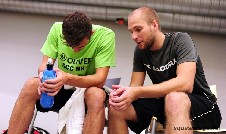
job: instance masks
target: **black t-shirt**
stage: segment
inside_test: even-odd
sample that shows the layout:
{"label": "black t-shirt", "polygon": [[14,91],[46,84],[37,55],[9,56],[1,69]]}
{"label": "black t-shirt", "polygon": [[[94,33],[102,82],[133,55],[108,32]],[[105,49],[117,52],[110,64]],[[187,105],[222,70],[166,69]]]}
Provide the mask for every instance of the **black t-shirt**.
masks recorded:
{"label": "black t-shirt", "polygon": [[168,80],[176,77],[176,75],[177,65],[178,65],[184,62],[196,62],[196,73],[194,82],[194,86],[193,93],[195,94],[199,94],[203,96],[206,96],[212,100],[215,101],[216,98],[214,96],[211,92],[205,77],[201,61],[199,57],[193,41],[190,36],[186,33],[176,32],[172,33],[169,33],[165,34],[165,40],[163,46],[160,50],[156,51],[151,51],[147,49],[141,50],[137,47],[136,47],[134,52],[133,71],[136,72],[147,72],[147,73],[154,84],[157,84]]}

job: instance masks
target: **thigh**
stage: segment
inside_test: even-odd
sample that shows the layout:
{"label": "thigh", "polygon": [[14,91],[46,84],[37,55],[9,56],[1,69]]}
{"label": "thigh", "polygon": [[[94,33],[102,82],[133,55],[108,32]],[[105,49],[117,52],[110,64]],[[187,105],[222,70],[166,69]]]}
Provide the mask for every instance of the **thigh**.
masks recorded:
{"label": "thigh", "polygon": [[54,96],[54,105],[50,108],[42,108],[40,104],[40,100],[39,99],[36,103],[36,107],[38,111],[43,112],[53,111],[58,112],[66,103],[74,92],[74,90],[65,90],[62,86],[62,89],[60,90],[56,96]]}
{"label": "thigh", "polygon": [[188,96],[191,102],[191,117],[193,128],[194,129],[217,129],[220,127],[221,119],[222,119],[221,116],[219,108],[216,102],[214,102],[210,101],[207,97],[194,94],[188,94]]}
{"label": "thigh", "polygon": [[[151,98],[140,98],[132,103],[133,106],[137,116],[137,121],[127,121],[129,128],[136,133],[139,133],[150,125],[151,120],[153,116],[158,116],[161,114],[158,113],[163,113],[160,115],[163,115],[164,117],[164,111],[159,111],[163,109],[164,109],[164,100],[163,98],[159,99]],[[164,118],[163,116],[162,118]]]}

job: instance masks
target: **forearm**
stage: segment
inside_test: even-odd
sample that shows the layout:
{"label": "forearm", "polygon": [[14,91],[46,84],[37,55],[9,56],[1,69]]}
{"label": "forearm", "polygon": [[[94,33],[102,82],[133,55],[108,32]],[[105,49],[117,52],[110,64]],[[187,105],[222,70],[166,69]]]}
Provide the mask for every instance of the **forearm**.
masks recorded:
{"label": "forearm", "polygon": [[135,87],[138,88],[134,91],[136,91],[137,98],[145,97],[146,98],[156,98],[163,97],[170,93],[171,92],[184,92],[191,93],[193,88],[193,81],[188,82],[186,79],[176,78],[174,78],[169,80],[158,84],[154,84],[149,86],[145,86]]}
{"label": "forearm", "polygon": [[176,71],[177,76],[176,77],[163,82],[158,84],[154,84],[150,86],[138,87],[137,88],[139,89],[134,91],[138,92],[136,94],[138,98],[143,97],[154,98],[163,97],[170,93],[171,92],[184,92],[191,93],[193,90],[194,81],[195,77],[196,69],[196,63],[194,62],[184,62],[177,66],[177,73]]}
{"label": "forearm", "polygon": [[41,71],[42,73],[46,68],[46,66],[42,65],[38,68],[38,75]]}
{"label": "forearm", "polygon": [[93,87],[91,86],[102,88],[105,82],[106,78],[105,79],[101,77],[97,77],[99,76],[95,74],[93,75],[82,76],[74,75],[67,73],[66,74],[66,80],[65,84],[67,85],[71,85],[71,86],[84,88]]}

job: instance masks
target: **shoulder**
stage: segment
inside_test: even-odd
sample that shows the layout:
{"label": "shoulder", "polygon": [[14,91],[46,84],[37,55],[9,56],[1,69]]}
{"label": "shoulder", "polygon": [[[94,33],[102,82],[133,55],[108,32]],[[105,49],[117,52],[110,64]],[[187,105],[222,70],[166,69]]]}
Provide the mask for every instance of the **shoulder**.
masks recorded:
{"label": "shoulder", "polygon": [[165,36],[168,37],[185,37],[190,36],[188,33],[184,32],[172,32],[168,33],[165,33]]}
{"label": "shoulder", "polygon": [[184,32],[174,32],[174,34],[172,34],[176,37],[174,38],[180,39],[178,38],[184,39],[192,38],[191,37],[188,33]]}
{"label": "shoulder", "polygon": [[115,35],[114,31],[111,29],[110,28],[99,25],[92,24],[94,25],[92,25],[94,33],[97,34],[110,34]]}
{"label": "shoulder", "polygon": [[61,25],[62,27],[63,22],[54,22],[53,25]]}
{"label": "shoulder", "polygon": [[180,43],[190,41],[188,42],[192,41],[192,39],[190,35],[188,33],[184,32],[173,32],[169,33],[165,33],[166,38],[170,39],[172,41],[170,42]]}
{"label": "shoulder", "polygon": [[55,22],[52,24],[52,28],[57,29],[62,29],[62,22]]}
{"label": "shoulder", "polygon": [[61,37],[62,33],[62,22],[57,22],[53,23],[50,30],[50,34],[53,36],[58,37],[58,36]]}
{"label": "shoulder", "polygon": [[194,43],[191,37],[188,33],[184,32],[178,32],[176,38],[177,42],[181,43],[185,43],[186,45],[186,43],[191,44],[189,43]]}

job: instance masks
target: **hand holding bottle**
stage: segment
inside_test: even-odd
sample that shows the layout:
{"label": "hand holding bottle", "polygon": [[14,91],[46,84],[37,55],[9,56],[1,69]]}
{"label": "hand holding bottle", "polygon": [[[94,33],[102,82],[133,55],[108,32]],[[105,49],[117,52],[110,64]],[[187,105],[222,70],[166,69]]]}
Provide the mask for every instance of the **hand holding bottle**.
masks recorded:
{"label": "hand holding bottle", "polygon": [[[53,69],[53,62],[51,58],[49,58],[47,63],[47,67],[42,74],[42,83],[46,81],[47,80],[51,79],[55,79],[56,77],[56,73]],[[42,92],[41,94],[40,103],[43,108],[51,108],[53,106],[54,102],[54,98],[53,96],[49,96],[48,93],[49,92]]]}

